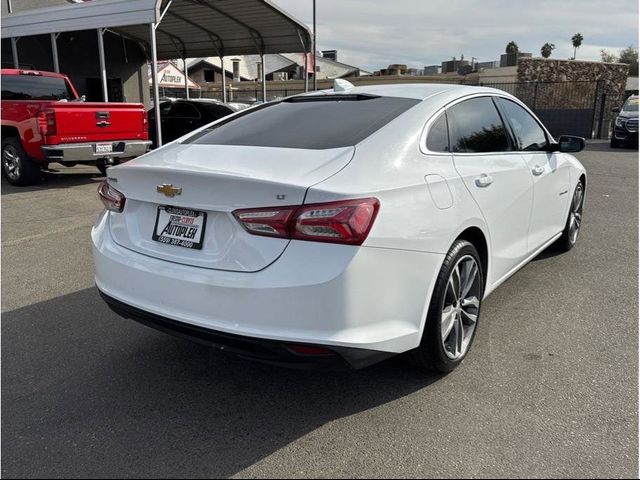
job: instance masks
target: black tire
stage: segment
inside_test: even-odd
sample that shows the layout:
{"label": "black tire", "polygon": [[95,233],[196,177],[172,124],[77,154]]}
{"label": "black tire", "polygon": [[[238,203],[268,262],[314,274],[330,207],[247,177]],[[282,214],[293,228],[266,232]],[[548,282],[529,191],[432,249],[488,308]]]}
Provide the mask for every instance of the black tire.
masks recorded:
{"label": "black tire", "polygon": [[[584,185],[581,179],[574,190],[568,215],[562,235],[555,244],[556,249],[563,252],[568,252],[574,247],[577,242],[583,217],[584,196],[585,192]],[[573,218],[576,213],[576,209],[577,207],[578,219],[578,225],[577,232],[574,237],[571,229]],[[580,196],[579,203],[576,207],[576,196]]]}
{"label": "black tire", "polygon": [[14,185],[23,186],[31,185],[39,182],[41,177],[41,170],[40,165],[35,162],[27,155],[18,138],[14,137],[2,138],[2,175],[6,178],[8,182]]}
{"label": "black tire", "polygon": [[[465,240],[456,240],[446,256],[438,276],[429,307],[423,335],[420,346],[409,353],[411,361],[421,368],[444,373],[450,372],[460,365],[468,353],[474,340],[480,315],[482,297],[484,293],[484,274],[481,259],[473,244]],[[454,359],[450,358],[445,350],[442,338],[442,316],[448,290],[449,279],[458,262],[469,256],[473,257],[478,268],[477,277],[477,297],[478,303],[474,330],[464,353],[460,358]]]}
{"label": "black tire", "polygon": [[610,147],[613,148],[620,148],[621,146],[621,142],[614,137],[612,137],[610,141]]}

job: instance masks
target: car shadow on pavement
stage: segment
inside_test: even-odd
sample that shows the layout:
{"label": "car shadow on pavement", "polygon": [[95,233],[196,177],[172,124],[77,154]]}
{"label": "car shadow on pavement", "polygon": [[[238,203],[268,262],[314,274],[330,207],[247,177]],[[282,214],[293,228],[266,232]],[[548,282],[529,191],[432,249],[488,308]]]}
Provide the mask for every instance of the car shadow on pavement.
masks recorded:
{"label": "car shadow on pavement", "polygon": [[423,389],[441,377],[428,375],[396,358],[361,371],[331,372],[290,370],[245,361],[181,339],[174,338],[115,315],[102,302],[95,287],[2,314],[2,433],[3,475],[9,477],[53,477],[72,476],[95,477],[228,477],[331,421],[371,409]]}
{"label": "car shadow on pavement", "polygon": [[2,178],[1,193],[3,195],[36,191],[50,189],[61,189],[90,184],[96,184],[104,178],[98,170],[94,172],[88,172],[84,170],[80,172],[74,172],[72,168],[64,172],[65,168],[60,166],[60,169],[47,170],[42,172],[41,181],[35,185],[23,186],[15,186],[9,183],[6,179]]}

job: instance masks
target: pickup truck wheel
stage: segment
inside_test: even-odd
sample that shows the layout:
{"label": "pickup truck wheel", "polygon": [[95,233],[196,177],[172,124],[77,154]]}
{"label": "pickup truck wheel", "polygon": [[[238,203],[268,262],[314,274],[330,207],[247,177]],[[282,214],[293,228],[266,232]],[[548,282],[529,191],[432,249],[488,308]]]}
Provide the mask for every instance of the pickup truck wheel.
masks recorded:
{"label": "pickup truck wheel", "polygon": [[2,140],[2,175],[12,184],[22,186],[39,183],[41,170],[38,164],[29,158],[22,146],[20,140],[14,137],[9,137]]}

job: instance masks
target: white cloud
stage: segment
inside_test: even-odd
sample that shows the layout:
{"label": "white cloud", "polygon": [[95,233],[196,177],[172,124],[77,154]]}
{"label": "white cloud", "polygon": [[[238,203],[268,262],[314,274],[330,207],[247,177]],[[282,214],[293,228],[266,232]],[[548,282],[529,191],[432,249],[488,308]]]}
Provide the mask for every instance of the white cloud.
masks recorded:
{"label": "white cloud", "polygon": [[[578,59],[599,60],[601,48],[616,51],[629,45],[638,45],[638,4],[636,0],[544,0],[538,1],[468,0],[317,0],[318,49],[339,49],[339,60],[370,70],[382,68],[391,63],[406,63],[413,67],[435,64],[462,54],[467,58],[475,57],[480,61],[497,60],[510,40],[516,41],[522,50],[538,56],[541,45],[548,41],[557,44],[552,58],[569,58],[574,54],[570,39],[574,33],[581,32],[585,40],[578,52]],[[272,0],[307,25],[312,25],[312,0]]]}

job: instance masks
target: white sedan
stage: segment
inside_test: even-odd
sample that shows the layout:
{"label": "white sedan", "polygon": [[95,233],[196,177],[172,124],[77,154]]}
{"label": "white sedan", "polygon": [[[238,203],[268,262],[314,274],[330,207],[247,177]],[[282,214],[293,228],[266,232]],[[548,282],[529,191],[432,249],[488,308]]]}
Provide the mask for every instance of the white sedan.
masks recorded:
{"label": "white sedan", "polygon": [[199,341],[252,359],[285,365],[362,367],[406,351],[421,367],[451,372],[466,356],[476,333],[483,299],[525,264],[552,244],[566,251],[575,245],[581,225],[586,179],[585,168],[569,153],[584,149],[584,139],[562,135],[557,142],[525,105],[509,94],[490,88],[429,84],[341,88],[292,97],[241,111],[125,164],[110,169],[98,192],[106,208],[92,230],[97,287],[114,311],[164,331]]}

